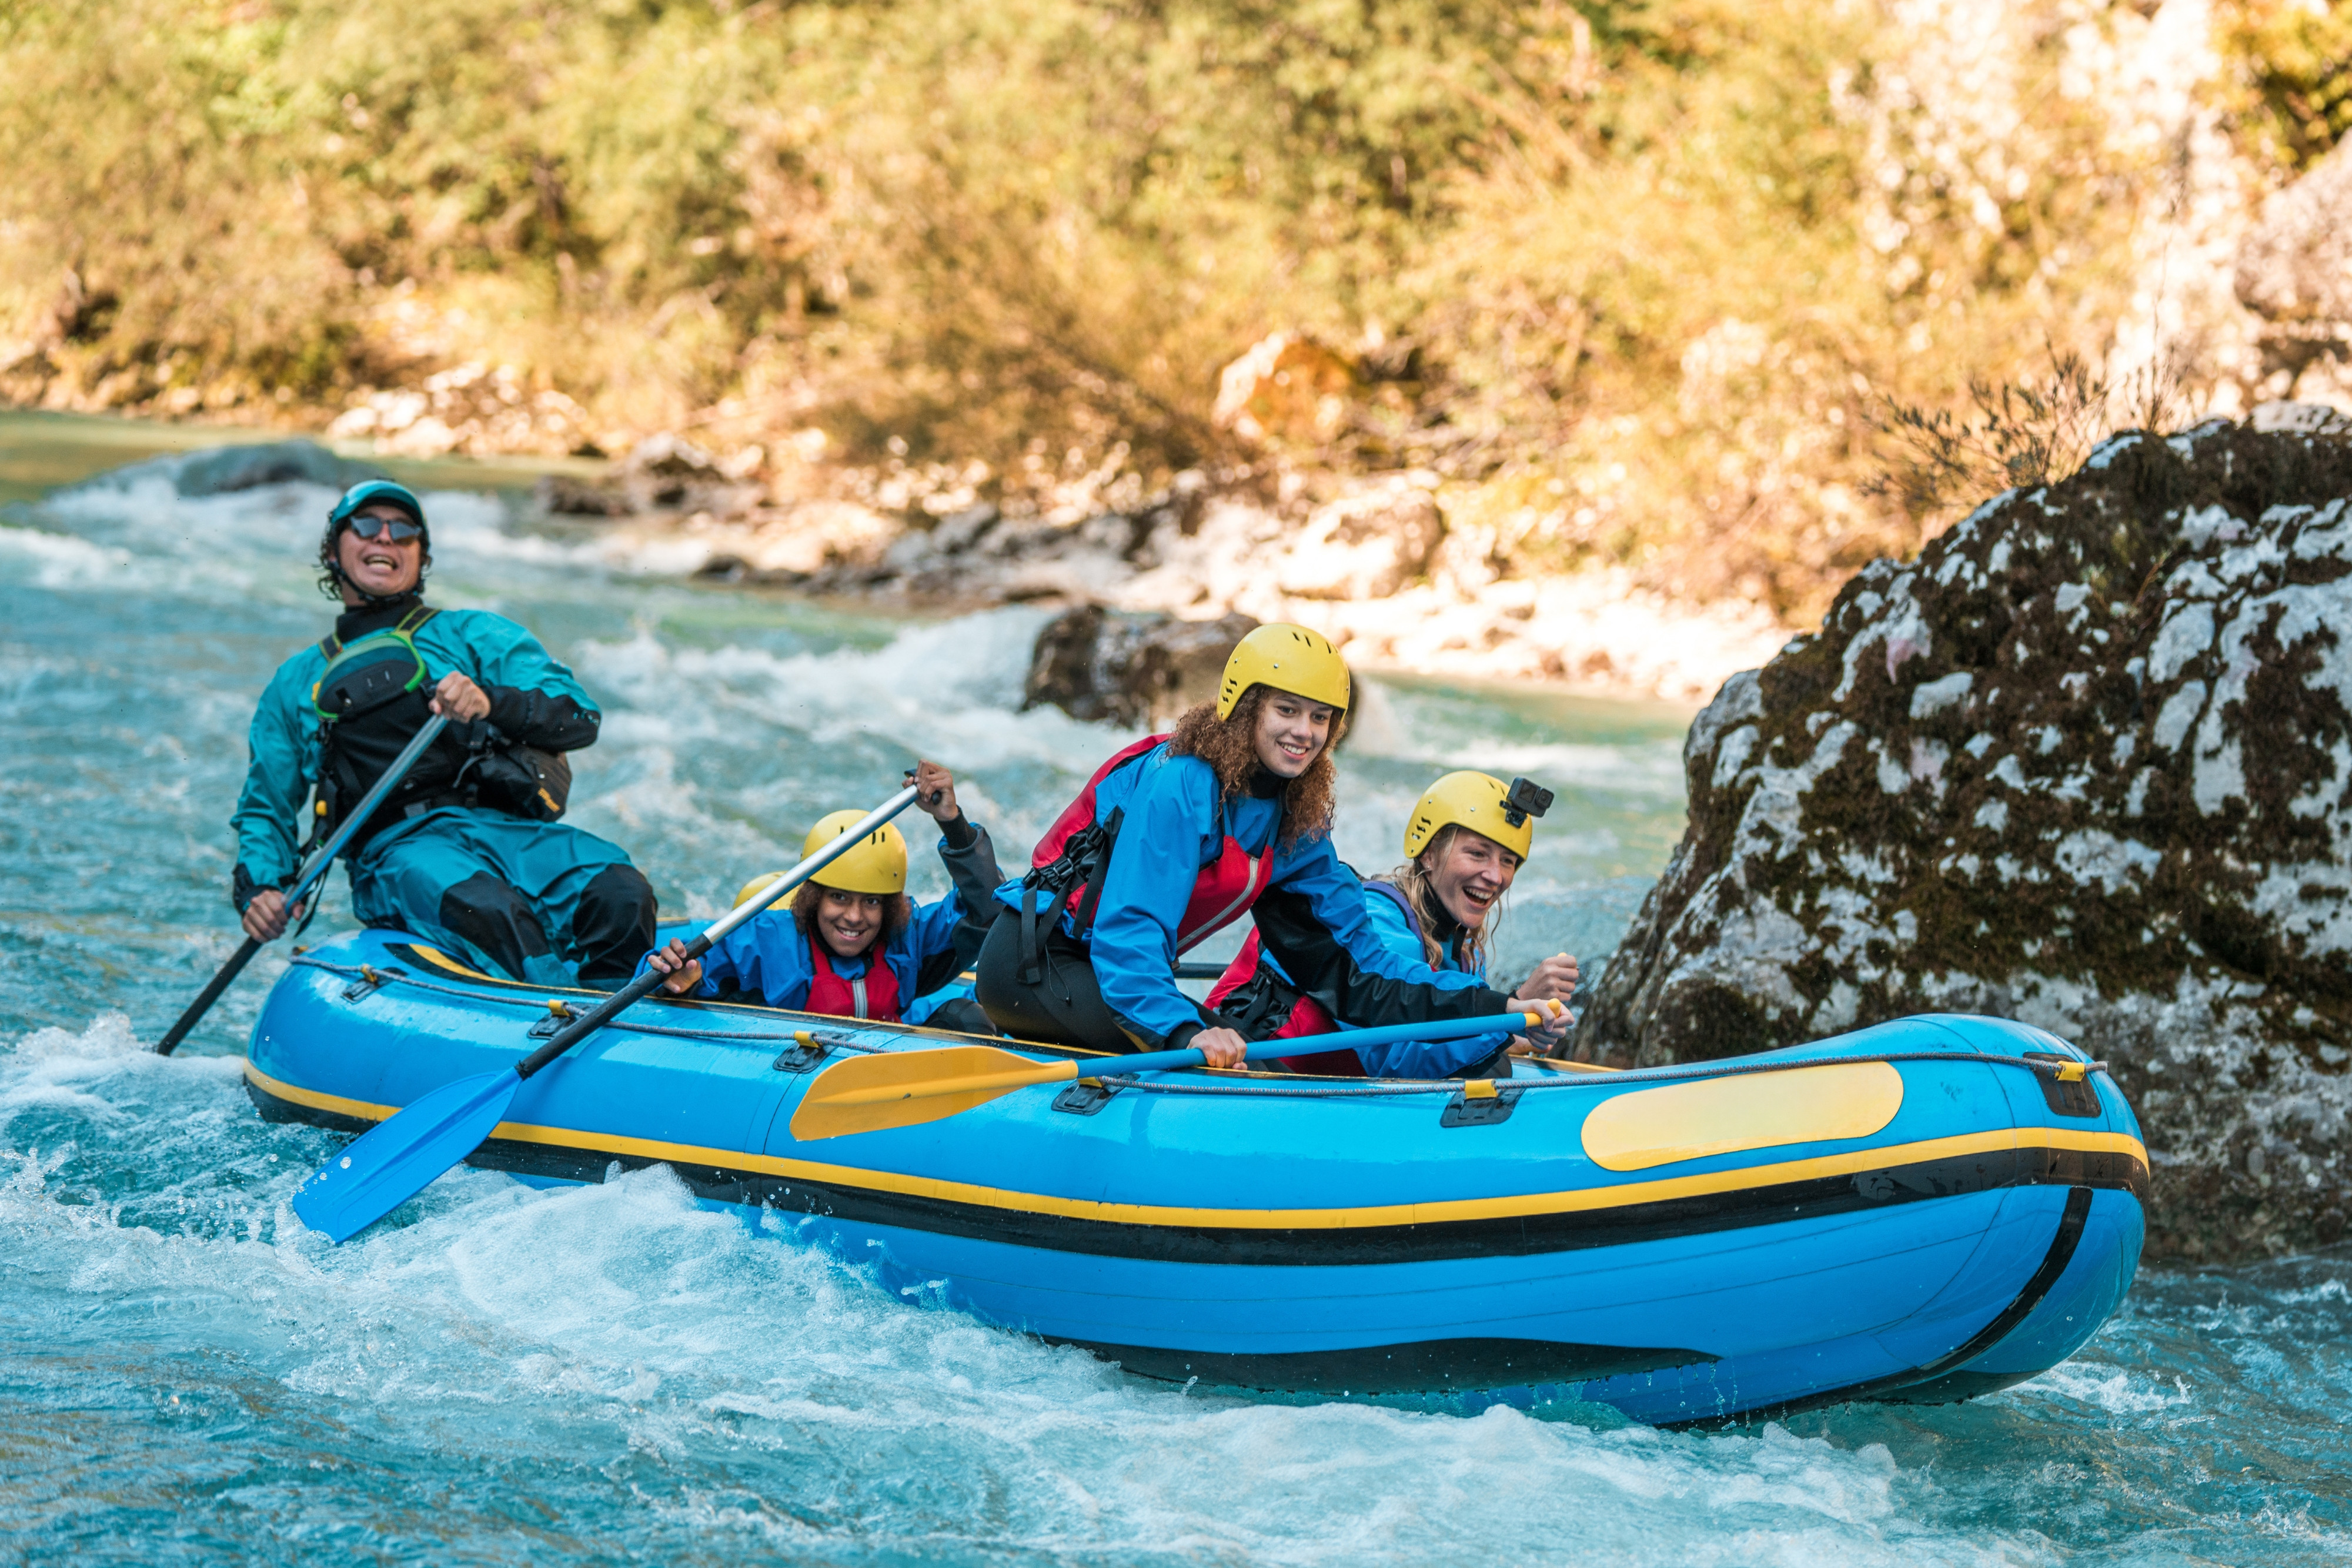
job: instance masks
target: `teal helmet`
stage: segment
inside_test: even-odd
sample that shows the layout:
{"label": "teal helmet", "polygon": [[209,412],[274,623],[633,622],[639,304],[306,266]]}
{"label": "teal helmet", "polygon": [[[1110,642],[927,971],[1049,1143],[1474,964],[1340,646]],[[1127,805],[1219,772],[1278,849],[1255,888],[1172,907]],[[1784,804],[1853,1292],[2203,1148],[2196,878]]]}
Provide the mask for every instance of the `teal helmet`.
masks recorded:
{"label": "teal helmet", "polygon": [[[391,505],[408,514],[419,528],[422,553],[419,583],[421,589],[423,569],[430,566],[431,538],[421,500],[408,487],[388,479],[373,479],[352,486],[339,498],[331,510],[320,548],[320,590],[331,597],[338,597],[344,580],[339,559],[339,537],[354,513],[372,504]],[[373,601],[375,597],[362,592],[362,597]]]}

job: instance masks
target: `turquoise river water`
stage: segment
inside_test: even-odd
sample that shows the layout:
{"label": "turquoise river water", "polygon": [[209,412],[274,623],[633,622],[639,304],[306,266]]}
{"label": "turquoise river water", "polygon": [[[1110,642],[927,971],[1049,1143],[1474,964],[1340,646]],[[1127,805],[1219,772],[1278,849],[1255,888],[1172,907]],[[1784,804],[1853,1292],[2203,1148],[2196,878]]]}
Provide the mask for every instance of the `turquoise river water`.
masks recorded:
{"label": "turquoise river water", "polygon": [[[299,485],[202,499],[177,494],[169,460],[61,490],[47,487],[188,440],[180,433],[0,415],[0,1561],[791,1563],[2293,1563],[2352,1559],[2350,1251],[2231,1271],[2145,1270],[2124,1310],[2071,1364],[2002,1395],[1955,1408],[1853,1406],[1718,1434],[1661,1434],[1595,1410],[1455,1417],[1348,1403],[1255,1403],[1189,1395],[882,1290],[862,1268],[700,1211],[659,1171],[554,1193],[461,1169],[388,1226],[335,1250],[292,1220],[287,1199],[334,1135],[259,1123],[240,1088],[236,1053],[285,950],[267,952],[174,1060],[143,1051],[235,944],[227,830],[252,701],[274,664],[328,624],[306,567],[329,494]],[[781,864],[820,811],[881,799],[919,753],[959,768],[971,811],[1015,854],[1120,734],[1016,706],[1036,610],[920,623],[681,584],[658,560],[610,559],[593,537],[524,528],[489,489],[516,476],[449,465],[411,474],[435,487],[436,599],[516,615],[575,667],[608,713],[601,744],[579,758],[575,820],[630,848],[673,911],[712,914],[748,874]],[[1428,777],[1454,765],[1530,774],[1559,791],[1499,944],[1507,967],[1556,948],[1604,955],[1681,831],[1680,712],[1527,690],[1466,690],[1377,682],[1345,764],[1341,851],[1366,869],[1388,864],[1405,808]],[[347,920],[339,873],[319,931]]]}

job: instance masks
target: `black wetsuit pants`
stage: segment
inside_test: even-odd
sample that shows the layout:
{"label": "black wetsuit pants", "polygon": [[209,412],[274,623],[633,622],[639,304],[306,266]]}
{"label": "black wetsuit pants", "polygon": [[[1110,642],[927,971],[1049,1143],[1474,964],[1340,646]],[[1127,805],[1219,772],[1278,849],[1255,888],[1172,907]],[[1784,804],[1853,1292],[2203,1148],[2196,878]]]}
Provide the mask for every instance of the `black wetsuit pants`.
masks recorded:
{"label": "black wetsuit pants", "polygon": [[[1022,920],[1009,912],[997,919],[982,948],[975,969],[975,997],[993,1025],[1016,1039],[1111,1051],[1134,1051],[1145,1049],[1123,1030],[1103,998],[1085,947],[1056,926],[1039,934],[1038,978],[1033,982],[1023,979]],[[1229,1027],[1228,1021],[1195,1005],[1204,1027]]]}
{"label": "black wetsuit pants", "polygon": [[[1020,918],[1009,912],[996,920],[981,949],[974,974],[976,998],[992,1024],[1014,1039],[1115,1051],[1146,1050],[1123,1030],[1105,1002],[1085,947],[1056,926],[1040,934],[1039,977],[1034,983],[1024,980]],[[1243,1020],[1214,1012],[1197,1001],[1193,1005],[1204,1027],[1242,1030],[1249,1038],[1261,1039],[1281,1021],[1280,1016],[1266,1021],[1261,1032],[1243,1030]],[[1513,1075],[1507,1044],[1485,1061],[1461,1071],[1464,1078],[1507,1078]],[[1299,1039],[1301,1052],[1316,1050],[1315,1036]],[[1255,1063],[1260,1071],[1280,1071],[1278,1061]]]}

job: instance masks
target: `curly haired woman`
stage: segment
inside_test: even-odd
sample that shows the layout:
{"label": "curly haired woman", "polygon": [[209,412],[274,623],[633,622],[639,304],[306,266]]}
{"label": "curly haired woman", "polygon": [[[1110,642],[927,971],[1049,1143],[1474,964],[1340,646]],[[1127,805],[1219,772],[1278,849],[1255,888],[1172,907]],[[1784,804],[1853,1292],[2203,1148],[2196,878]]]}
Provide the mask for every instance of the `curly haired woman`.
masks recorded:
{"label": "curly haired woman", "polygon": [[[1177,956],[1246,912],[1297,986],[1338,1016],[1365,1025],[1413,1023],[1491,1014],[1522,1007],[1469,977],[1399,960],[1372,932],[1360,882],[1337,859],[1329,841],[1335,784],[1330,751],[1342,736],[1352,687],[1345,664],[1326,640],[1298,626],[1272,623],[1244,637],[1227,662],[1218,700],[1189,710],[1171,734],[1139,741],[1109,758],[1036,847],[1029,874],[997,890],[1007,912],[997,918],[977,963],[977,998],[993,1023],[1016,1037],[1118,1051],[1198,1047],[1214,1066],[1240,1063],[1244,1038],[1177,988],[1171,971]],[[1500,1034],[1486,1040],[1484,1055],[1504,1043]]]}

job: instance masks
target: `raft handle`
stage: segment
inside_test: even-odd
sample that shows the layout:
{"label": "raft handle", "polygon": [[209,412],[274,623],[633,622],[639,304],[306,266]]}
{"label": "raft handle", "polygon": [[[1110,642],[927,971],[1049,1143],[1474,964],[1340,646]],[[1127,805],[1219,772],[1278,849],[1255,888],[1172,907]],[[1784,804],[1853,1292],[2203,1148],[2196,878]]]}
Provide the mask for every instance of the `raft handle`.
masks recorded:
{"label": "raft handle", "polygon": [[1080,1115],[1097,1114],[1117,1092],[1117,1087],[1107,1085],[1099,1079],[1088,1078],[1076,1081],[1057,1094],[1051,1105],[1054,1111]]}
{"label": "raft handle", "polygon": [[2024,1051],[2021,1056],[2032,1066],[2049,1109],[2062,1117],[2092,1118],[2103,1114],[2098,1091],[2086,1076],[2092,1071],[2105,1071],[2105,1062],[2085,1061],[2047,1051]]}
{"label": "raft handle", "polygon": [[1503,1086],[1491,1080],[1471,1080],[1448,1102],[1440,1118],[1441,1128],[1496,1124],[1508,1120],[1526,1087],[1522,1086]]}
{"label": "raft handle", "polygon": [[772,1070],[795,1074],[805,1071],[823,1061],[829,1053],[829,1043],[820,1042],[811,1030],[796,1030],[793,1035],[794,1044],[778,1055],[772,1065]]}
{"label": "raft handle", "polygon": [[542,1040],[550,1038],[567,1023],[580,1015],[562,999],[550,999],[547,1014],[532,1024],[528,1032],[530,1038]]}
{"label": "raft handle", "polygon": [[359,1002],[395,978],[403,977],[402,971],[389,967],[380,970],[371,966],[362,965],[360,970],[361,977],[343,988],[341,998],[347,1003]]}

